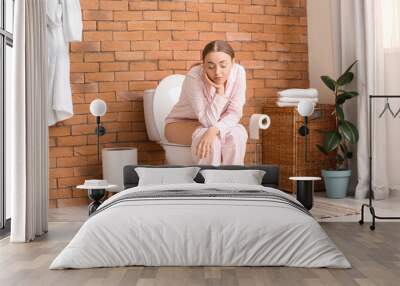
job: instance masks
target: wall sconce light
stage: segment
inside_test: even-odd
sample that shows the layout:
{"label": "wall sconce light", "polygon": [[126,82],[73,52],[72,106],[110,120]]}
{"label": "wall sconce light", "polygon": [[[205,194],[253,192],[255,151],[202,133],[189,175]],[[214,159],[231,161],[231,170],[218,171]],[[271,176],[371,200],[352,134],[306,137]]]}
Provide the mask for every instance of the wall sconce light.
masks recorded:
{"label": "wall sconce light", "polygon": [[101,125],[101,122],[100,117],[104,115],[106,115],[105,114],[107,110],[107,106],[105,102],[100,99],[96,99],[91,102],[90,107],[90,111],[92,115],[96,117],[96,122],[97,126],[95,130],[95,132],[97,136],[97,150],[98,162],[100,162],[99,141],[99,136],[103,136],[106,132],[106,131],[105,127]]}
{"label": "wall sconce light", "polygon": [[298,104],[297,109],[298,113],[303,117],[304,117],[304,125],[299,128],[298,131],[300,135],[305,137],[305,146],[304,150],[305,154],[305,161],[307,161],[307,146],[308,144],[307,140],[307,136],[309,133],[309,128],[307,127],[308,121],[308,117],[312,115],[314,111],[314,103],[309,101],[303,100],[301,100]]}

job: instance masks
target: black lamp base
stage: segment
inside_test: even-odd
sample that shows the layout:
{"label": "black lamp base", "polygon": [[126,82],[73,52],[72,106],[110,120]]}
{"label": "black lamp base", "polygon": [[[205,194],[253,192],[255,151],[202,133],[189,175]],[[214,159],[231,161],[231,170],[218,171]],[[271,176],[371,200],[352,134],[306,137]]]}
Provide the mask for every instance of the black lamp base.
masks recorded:
{"label": "black lamp base", "polygon": [[101,136],[105,135],[106,131],[105,127],[100,125],[96,127],[95,132],[97,134],[100,136]]}
{"label": "black lamp base", "polygon": [[315,181],[309,180],[298,180],[296,185],[297,185],[296,197],[298,201],[302,203],[305,208],[309,210],[312,209],[313,205],[314,182]]}
{"label": "black lamp base", "polygon": [[88,189],[88,195],[89,197],[92,201],[88,207],[88,209],[89,215],[90,215],[97,210],[97,209],[101,204],[101,200],[105,197],[106,191],[105,189]]}
{"label": "black lamp base", "polygon": [[298,131],[301,136],[305,136],[309,134],[309,128],[306,126],[305,125],[301,126],[298,130]]}

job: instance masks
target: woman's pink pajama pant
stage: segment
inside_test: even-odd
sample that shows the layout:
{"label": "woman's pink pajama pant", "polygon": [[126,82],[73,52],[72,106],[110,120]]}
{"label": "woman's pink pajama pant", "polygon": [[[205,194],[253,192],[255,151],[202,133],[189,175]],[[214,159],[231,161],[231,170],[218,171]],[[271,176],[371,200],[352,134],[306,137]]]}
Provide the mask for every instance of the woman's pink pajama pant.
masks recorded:
{"label": "woman's pink pajama pant", "polygon": [[199,128],[194,131],[192,135],[192,140],[191,151],[193,160],[195,164],[202,165],[212,165],[216,166],[221,165],[244,165],[244,159],[246,151],[246,145],[248,137],[247,132],[243,125],[238,124],[226,130],[222,136],[217,136],[214,141],[212,145],[211,150],[207,157],[200,159],[196,154],[197,145],[198,145],[202,137],[209,128]]}

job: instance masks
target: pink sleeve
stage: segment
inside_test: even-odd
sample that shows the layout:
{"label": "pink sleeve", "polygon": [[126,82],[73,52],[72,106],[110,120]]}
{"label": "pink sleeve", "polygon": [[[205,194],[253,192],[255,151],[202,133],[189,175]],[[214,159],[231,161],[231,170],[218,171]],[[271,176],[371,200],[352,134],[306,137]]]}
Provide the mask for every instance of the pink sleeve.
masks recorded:
{"label": "pink sleeve", "polygon": [[186,76],[182,86],[182,91],[181,96],[186,96],[188,99],[200,123],[205,127],[209,127],[213,126],[217,123],[220,118],[222,112],[228,101],[228,98],[225,96],[214,96],[213,102],[208,103],[203,90],[201,80],[190,76]]}
{"label": "pink sleeve", "polygon": [[227,109],[222,115],[219,121],[215,125],[219,130],[222,135],[229,127],[238,124],[243,114],[243,107],[245,103],[246,97],[246,77],[245,70],[241,69],[239,73],[238,80],[238,88],[232,96],[232,98],[228,105]]}

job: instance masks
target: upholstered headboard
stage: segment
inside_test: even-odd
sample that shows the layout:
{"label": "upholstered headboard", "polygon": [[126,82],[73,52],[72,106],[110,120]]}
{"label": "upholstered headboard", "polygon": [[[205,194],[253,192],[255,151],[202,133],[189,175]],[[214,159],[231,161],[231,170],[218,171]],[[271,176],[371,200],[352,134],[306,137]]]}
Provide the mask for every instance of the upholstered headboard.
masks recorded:
{"label": "upholstered headboard", "polygon": [[[230,165],[219,166],[199,165],[192,165],[197,166],[203,169],[220,169],[239,170],[254,169],[267,171],[262,180],[262,185],[268,187],[278,188],[279,180],[279,167],[276,165],[256,165],[252,166]],[[124,172],[123,176],[124,180],[124,189],[138,186],[139,178],[135,170],[136,167],[155,167],[160,168],[183,167],[187,167],[189,166],[173,165],[157,165],[159,166],[151,165],[128,165],[124,167]],[[199,172],[194,180],[198,183],[204,183],[204,178]]]}

